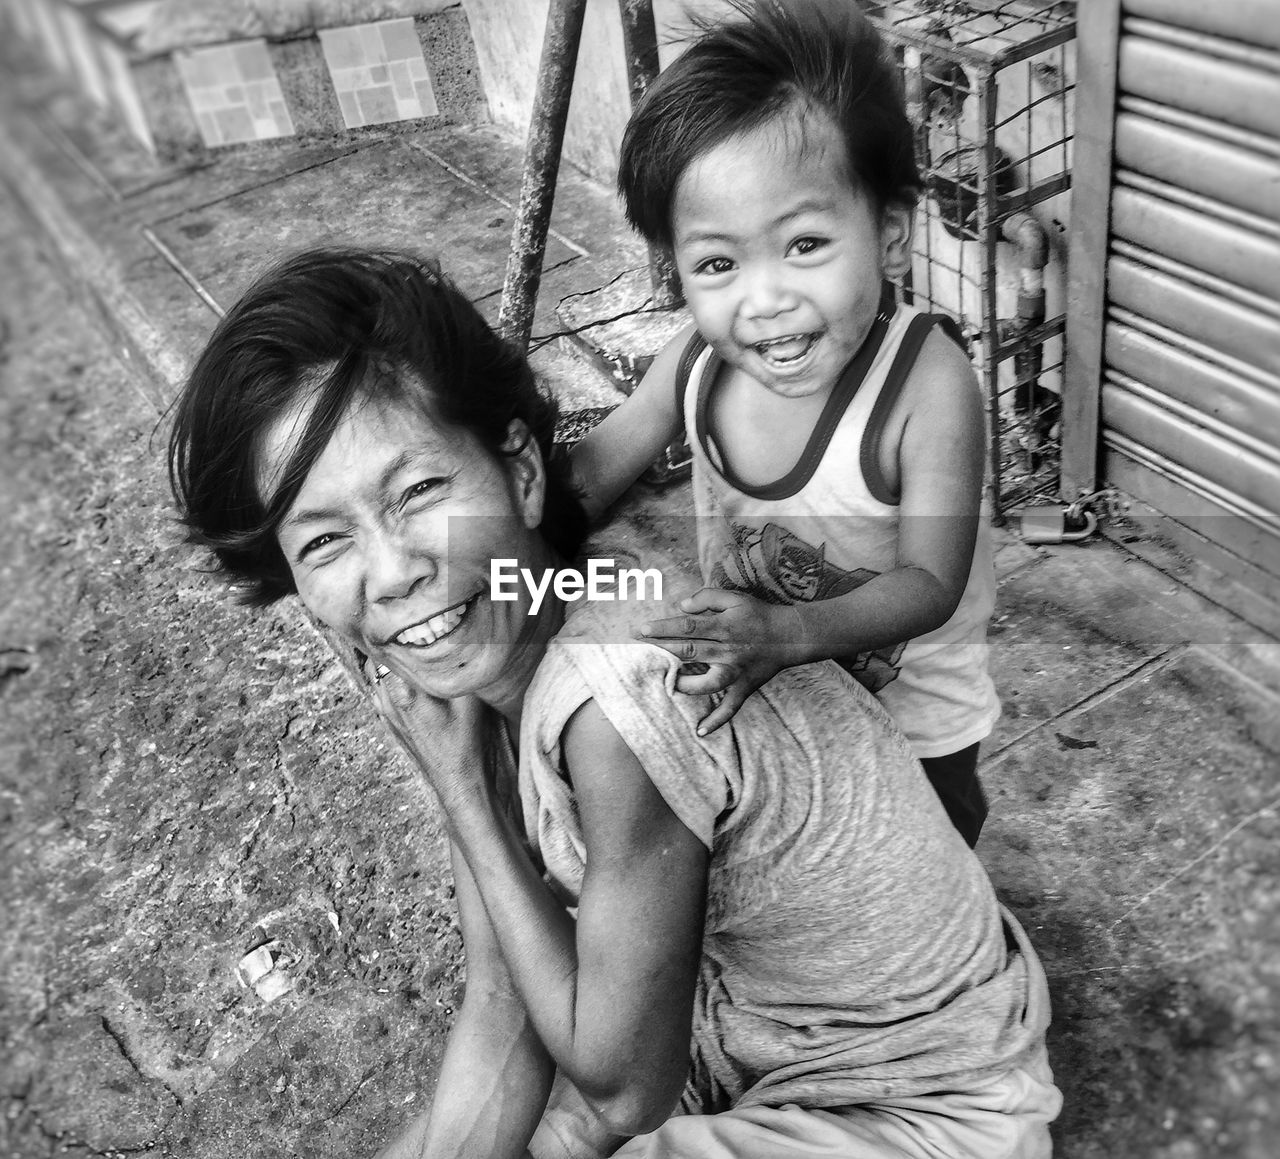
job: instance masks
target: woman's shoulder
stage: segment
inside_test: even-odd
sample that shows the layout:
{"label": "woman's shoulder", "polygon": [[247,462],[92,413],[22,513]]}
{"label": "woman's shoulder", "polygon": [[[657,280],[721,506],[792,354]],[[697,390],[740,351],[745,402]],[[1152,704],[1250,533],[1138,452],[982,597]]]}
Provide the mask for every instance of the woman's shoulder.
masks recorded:
{"label": "woman's shoulder", "polygon": [[654,616],[652,606],[640,610],[623,603],[577,604],[548,648],[535,680],[534,695],[548,695],[557,684],[577,686],[600,703],[609,715],[636,716],[654,724],[677,715],[694,720],[708,709],[707,697],[676,695],[674,688],[679,662],[673,655],[640,638],[640,626]]}
{"label": "woman's shoulder", "polygon": [[573,773],[563,767],[565,732],[578,710],[590,700],[637,760],[676,814],[708,846],[717,816],[723,809],[739,776],[728,739],[698,738],[695,726],[709,708],[709,698],[678,693],[674,688],[678,660],[658,647],[635,638],[630,615],[588,606],[573,614],[549,647],[525,699],[520,761],[534,782]]}

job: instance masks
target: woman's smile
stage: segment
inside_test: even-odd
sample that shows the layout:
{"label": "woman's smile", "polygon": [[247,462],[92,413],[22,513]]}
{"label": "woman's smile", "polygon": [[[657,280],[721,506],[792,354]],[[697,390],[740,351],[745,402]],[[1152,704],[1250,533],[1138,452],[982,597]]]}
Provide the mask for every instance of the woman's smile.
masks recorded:
{"label": "woman's smile", "polygon": [[453,634],[471,610],[479,596],[473,596],[407,627],[398,632],[387,644],[420,649],[430,648]]}

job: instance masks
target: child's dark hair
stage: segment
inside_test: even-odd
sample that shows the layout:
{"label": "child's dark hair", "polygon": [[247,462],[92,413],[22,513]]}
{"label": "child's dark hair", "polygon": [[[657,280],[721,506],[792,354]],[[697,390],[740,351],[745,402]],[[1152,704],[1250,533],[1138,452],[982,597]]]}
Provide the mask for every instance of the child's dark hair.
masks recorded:
{"label": "child's dark hair", "polygon": [[731,137],[753,130],[789,110],[816,111],[828,117],[842,137],[849,177],[869,193],[877,210],[899,201],[913,202],[920,189],[911,125],[906,115],[900,72],[873,24],[852,0],[729,0],[734,11],[728,18],[694,17],[697,34],[683,54],[658,77],[629,121],[622,142],[618,185],[629,221],[646,240],[671,249],[673,241],[672,209],[677,185],[689,164]]}
{"label": "child's dark hair", "polygon": [[[191,539],[210,548],[246,603],[265,605],[295,590],[289,566],[277,543],[276,529],[350,406],[363,400],[396,399],[423,407],[435,421],[467,430],[496,456],[502,454],[512,420],[523,420],[547,464],[547,493],[542,531],[555,550],[572,559],[585,535],[586,520],[563,463],[551,459],[557,411],[554,402],[537,383],[522,351],[493,332],[474,306],[429,259],[402,252],[326,248],[300,253],[267,272],[222,319],[197,361],[179,401],[169,444],[169,479]],[[316,402],[272,496],[259,496],[258,449],[265,430],[302,398],[314,394]]]}

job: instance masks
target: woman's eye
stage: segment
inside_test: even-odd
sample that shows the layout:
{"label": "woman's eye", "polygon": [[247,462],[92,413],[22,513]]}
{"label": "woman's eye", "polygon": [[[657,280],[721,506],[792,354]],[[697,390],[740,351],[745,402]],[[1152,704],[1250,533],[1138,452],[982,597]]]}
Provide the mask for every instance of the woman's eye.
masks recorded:
{"label": "woman's eye", "polygon": [[435,491],[447,481],[441,478],[428,478],[412,484],[404,493],[404,501],[408,502],[430,494]]}
{"label": "woman's eye", "polygon": [[299,560],[312,559],[337,540],[337,535],[333,533],[325,533],[312,539],[302,546],[298,553]]}
{"label": "woman's eye", "polygon": [[730,259],[722,257],[713,257],[705,259],[697,264],[694,269],[695,274],[706,275],[719,275],[729,272],[733,267],[733,263]]}

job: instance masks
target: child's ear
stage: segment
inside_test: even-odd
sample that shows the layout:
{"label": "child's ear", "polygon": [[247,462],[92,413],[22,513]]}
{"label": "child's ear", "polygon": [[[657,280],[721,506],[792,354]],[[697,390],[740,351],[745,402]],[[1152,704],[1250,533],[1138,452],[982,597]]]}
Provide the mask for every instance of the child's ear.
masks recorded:
{"label": "child's ear", "polygon": [[894,200],[885,205],[881,215],[881,243],[882,273],[889,278],[898,278],[908,273],[911,268],[912,241],[915,221],[915,203],[909,200]]}
{"label": "child's ear", "polygon": [[545,465],[538,445],[523,420],[515,419],[510,424],[502,449],[517,511],[526,527],[532,530],[540,526],[542,520],[546,485]]}

